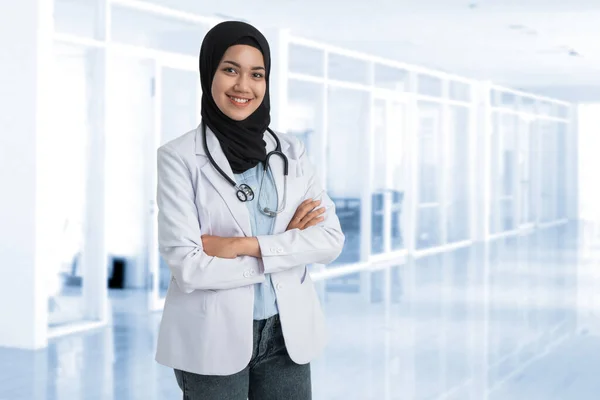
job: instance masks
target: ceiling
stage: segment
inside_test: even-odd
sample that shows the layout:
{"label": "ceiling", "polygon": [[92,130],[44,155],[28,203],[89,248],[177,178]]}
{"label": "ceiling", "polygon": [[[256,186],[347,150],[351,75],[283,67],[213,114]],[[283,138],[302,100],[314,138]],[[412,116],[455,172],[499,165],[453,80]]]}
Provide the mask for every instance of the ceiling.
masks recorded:
{"label": "ceiling", "polygon": [[152,0],[205,15],[217,13],[229,17],[249,20],[263,27],[288,27],[296,35],[388,58],[430,67],[478,79],[488,79],[501,84],[525,88],[561,86],[600,86],[600,0],[365,0],[257,0],[253,2],[242,0],[209,3],[190,0]]}

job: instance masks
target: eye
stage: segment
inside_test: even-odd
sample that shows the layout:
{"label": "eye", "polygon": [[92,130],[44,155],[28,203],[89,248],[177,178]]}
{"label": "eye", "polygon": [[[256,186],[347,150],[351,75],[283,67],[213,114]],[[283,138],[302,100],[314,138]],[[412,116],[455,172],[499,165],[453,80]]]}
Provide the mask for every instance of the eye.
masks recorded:
{"label": "eye", "polygon": [[264,74],[260,73],[256,72],[258,73],[254,73],[253,76],[257,79],[262,79],[264,76]]}
{"label": "eye", "polygon": [[232,67],[226,67],[222,69],[224,70],[223,71],[228,73],[232,73],[232,74],[236,73],[236,70]]}

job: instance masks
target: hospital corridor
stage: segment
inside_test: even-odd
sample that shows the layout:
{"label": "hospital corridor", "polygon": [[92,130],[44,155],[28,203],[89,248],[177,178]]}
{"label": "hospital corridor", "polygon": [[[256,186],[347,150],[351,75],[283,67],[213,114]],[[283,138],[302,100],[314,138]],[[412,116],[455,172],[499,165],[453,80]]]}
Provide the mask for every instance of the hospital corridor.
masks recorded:
{"label": "hospital corridor", "polygon": [[[284,210],[270,219],[285,228],[303,191],[297,187],[310,162],[310,182],[328,202],[325,214],[335,212],[345,241],[338,256],[331,263],[303,263],[299,290],[282,278],[272,285],[277,297],[305,289],[318,298],[327,332],[326,347],[309,365],[313,400],[597,400],[600,396],[600,98],[600,0],[503,0],[245,1],[212,2],[189,0],[21,0],[0,2],[0,350],[0,400],[158,400],[183,398],[173,369],[155,360],[165,304],[184,308],[183,295],[202,299],[187,316],[202,318],[241,288],[183,288],[163,247],[167,242],[160,224],[160,148],[190,132],[201,135],[203,94],[199,72],[199,52],[206,34],[221,22],[234,20],[253,24],[266,36],[270,49],[270,126],[283,143],[297,143],[304,152],[300,161],[291,159]],[[224,206],[209,210],[196,206],[188,217],[206,233],[242,231],[219,226],[234,215],[235,189],[223,203],[216,193],[203,193],[194,186],[193,195]],[[190,178],[212,173],[211,182],[226,181],[207,164],[194,165]],[[190,332],[169,340],[195,340],[210,348],[200,333]],[[270,169],[279,183],[283,172],[276,162]],[[307,246],[299,232],[292,245]],[[191,157],[202,159],[199,141]],[[292,316],[282,314],[282,325],[291,324]],[[244,278],[252,278],[256,271],[245,269]],[[242,313],[230,310],[219,319]],[[285,251],[271,244],[270,253]]]}

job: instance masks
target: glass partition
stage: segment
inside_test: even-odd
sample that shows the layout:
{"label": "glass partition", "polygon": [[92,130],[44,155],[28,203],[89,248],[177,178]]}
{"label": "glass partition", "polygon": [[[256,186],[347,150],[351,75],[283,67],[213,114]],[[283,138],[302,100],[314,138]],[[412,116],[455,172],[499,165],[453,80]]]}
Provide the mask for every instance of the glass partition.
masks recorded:
{"label": "glass partition", "polygon": [[284,113],[286,119],[284,123],[286,127],[286,132],[299,138],[304,144],[307,150],[308,157],[318,170],[322,170],[323,162],[320,155],[323,144],[323,136],[322,132],[323,128],[323,84],[296,80],[292,79],[288,81],[288,97],[287,108]]}
{"label": "glass partition", "polygon": [[198,57],[202,39],[208,31],[208,27],[196,23],[159,15],[139,10],[132,9],[118,5],[112,5],[111,14],[111,41],[131,45]]}
{"label": "glass partition", "polygon": [[567,218],[567,198],[569,194],[567,191],[567,146],[568,124],[565,122],[557,122],[557,181],[556,195],[557,199],[557,219],[562,219]]}
{"label": "glass partition", "polygon": [[557,180],[559,173],[557,162],[558,160],[557,154],[559,149],[557,147],[557,124],[552,121],[539,120],[540,134],[540,170],[541,180],[540,184],[541,194],[541,209],[540,222],[551,222],[557,219]]}
{"label": "glass partition", "polygon": [[333,53],[328,53],[328,78],[330,79],[361,84],[370,84],[369,67],[369,62],[362,59],[355,58]]}
{"label": "glass partition", "polygon": [[418,174],[417,178],[418,184],[418,203],[416,248],[420,249],[438,246],[442,244],[441,219],[442,190],[441,186],[442,180],[443,165],[441,135],[441,105],[434,103],[420,102],[418,112],[418,163],[417,168]]}
{"label": "glass partition", "polygon": [[428,75],[419,74],[417,83],[418,87],[418,93],[424,95],[436,97],[441,97],[443,92],[442,87],[442,81],[440,78]]}
{"label": "glass partition", "polygon": [[406,187],[406,180],[407,170],[405,137],[406,133],[405,114],[405,103],[391,98],[375,98],[373,105],[373,151],[374,163],[371,220],[371,254],[378,254],[404,248],[405,225],[404,220],[403,206]]}
{"label": "glass partition", "polygon": [[325,73],[324,69],[325,67],[324,61],[325,55],[323,50],[304,46],[293,43],[289,44],[289,72],[297,73],[319,77],[324,77]]}
{"label": "glass partition", "polygon": [[453,100],[468,102],[471,101],[471,85],[466,83],[458,82],[454,81],[450,81],[449,86],[449,98]]}
{"label": "glass partition", "polygon": [[371,219],[371,254],[379,254],[385,251],[384,241],[385,239],[385,199],[387,186],[386,177],[387,165],[388,161],[386,148],[387,144],[387,114],[386,101],[383,99],[375,99],[372,112],[373,120],[373,148],[372,153],[374,157],[373,185]]}
{"label": "glass partition", "polygon": [[55,251],[53,259],[44,260],[47,268],[48,308],[48,328],[53,328],[83,321],[90,312],[89,305],[86,301],[89,297],[88,292],[97,292],[96,287],[105,285],[105,282],[87,282],[83,254],[85,235],[86,217],[86,186],[89,179],[88,154],[89,144],[92,140],[92,135],[101,134],[94,129],[97,123],[94,115],[95,99],[101,95],[98,91],[96,67],[104,55],[102,50],[56,43],[53,47],[51,63],[48,67],[52,70],[51,88],[55,101],[47,105],[50,109],[53,148],[45,149],[53,155],[54,162],[48,164],[52,170],[44,173],[54,178],[50,183],[56,196],[51,200],[54,213],[48,217],[56,235],[43,239],[50,241]]}
{"label": "glass partition", "polygon": [[[322,149],[324,144],[323,137],[323,111],[324,109],[323,98],[324,91],[323,84],[292,79],[288,80],[288,90],[287,107],[284,112],[285,118],[284,124],[286,133],[295,136],[304,143],[307,153],[309,159],[319,173],[321,179],[325,178],[323,155]],[[310,270],[315,266],[309,265]]]}
{"label": "glass partition", "polygon": [[527,225],[535,222],[536,211],[535,208],[535,197],[533,191],[533,179],[535,175],[535,168],[534,170],[536,156],[535,151],[535,124],[524,118],[518,118],[518,141],[519,153],[518,157],[519,191],[519,202],[520,225]]}
{"label": "glass partition", "polygon": [[408,86],[410,73],[407,70],[378,63],[375,63],[374,68],[374,83],[375,87],[401,92],[410,91]]}
{"label": "glass partition", "polygon": [[516,227],[515,212],[515,205],[517,153],[516,141],[517,117],[511,114],[503,113],[493,113],[493,128],[491,142],[491,177],[490,184],[491,196],[490,233],[498,233],[512,230]]}
{"label": "glass partition", "polygon": [[506,109],[517,110],[519,106],[518,97],[513,93],[509,92],[505,92],[498,90],[493,90],[489,93],[491,93],[491,105],[494,107],[498,107]]}
{"label": "glass partition", "polygon": [[156,166],[147,165],[147,157],[152,155],[150,145],[154,145],[155,119],[156,112],[153,85],[156,79],[156,69],[154,60],[134,57],[121,53],[111,52],[108,61],[106,115],[106,188],[106,248],[117,268],[114,272],[122,274],[121,282],[113,282],[110,287],[117,288],[125,287],[134,288],[146,287],[148,278],[146,237],[150,228],[147,221],[151,208],[150,200],[155,198],[155,187],[152,196],[149,194],[152,189],[148,182],[150,171],[155,171]]}
{"label": "glass partition", "polygon": [[470,201],[469,197],[470,187],[473,183],[470,178],[470,152],[471,146],[469,121],[470,111],[467,107],[459,106],[450,106],[449,111],[449,128],[448,149],[446,153],[446,170],[447,170],[445,186],[447,191],[446,195],[447,219],[446,224],[447,242],[451,243],[470,239]]}
{"label": "glass partition", "polygon": [[398,101],[390,101],[388,108],[389,112],[388,123],[388,145],[387,147],[389,159],[387,166],[388,171],[389,187],[389,200],[391,203],[388,217],[391,221],[391,235],[390,250],[394,251],[404,249],[406,245],[405,238],[406,238],[407,214],[405,208],[407,189],[408,164],[407,145],[407,125],[406,104]]}
{"label": "glass partition", "polygon": [[178,69],[162,66],[160,70],[161,77],[160,81],[161,129],[160,143],[163,144],[197,127],[200,119],[200,105],[199,80],[197,72]]}
{"label": "glass partition", "polygon": [[521,97],[520,100],[519,109],[520,111],[528,113],[533,114],[537,113],[537,102],[534,98],[528,97]]}
{"label": "glass partition", "polygon": [[54,8],[53,12],[54,18],[54,28],[56,32],[63,34],[67,34],[91,39],[102,40],[105,38],[101,34],[104,28],[101,11],[98,0],[80,0],[76,1],[70,0],[54,0]]}
{"label": "glass partition", "polygon": [[342,253],[334,263],[348,263],[360,261],[361,215],[364,211],[361,203],[362,189],[368,182],[367,169],[364,162],[364,145],[369,128],[370,119],[369,92],[336,87],[329,87],[328,92],[327,110],[328,108],[327,179],[328,193],[335,202],[339,219],[346,237],[346,241]]}

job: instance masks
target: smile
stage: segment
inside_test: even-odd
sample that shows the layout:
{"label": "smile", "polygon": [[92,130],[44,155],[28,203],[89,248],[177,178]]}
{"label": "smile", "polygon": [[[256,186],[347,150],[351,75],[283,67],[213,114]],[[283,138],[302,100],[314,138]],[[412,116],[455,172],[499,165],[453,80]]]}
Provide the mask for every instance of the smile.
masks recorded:
{"label": "smile", "polygon": [[244,107],[248,105],[252,100],[253,99],[248,99],[231,96],[228,95],[228,99],[229,98],[231,103],[239,107]]}

